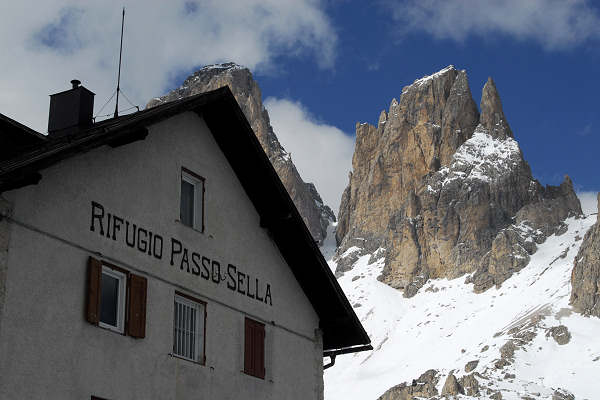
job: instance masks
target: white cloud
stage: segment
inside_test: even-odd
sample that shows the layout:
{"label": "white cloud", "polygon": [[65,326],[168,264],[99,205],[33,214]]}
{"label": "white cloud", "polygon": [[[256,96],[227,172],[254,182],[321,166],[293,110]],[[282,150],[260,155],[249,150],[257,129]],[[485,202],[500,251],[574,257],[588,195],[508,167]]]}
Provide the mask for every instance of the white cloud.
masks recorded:
{"label": "white cloud", "polygon": [[278,138],[285,149],[292,154],[292,159],[305,182],[313,182],[324,201],[328,205],[337,213],[342,193],[348,183],[348,173],[352,167],[352,157],[354,149],[354,139],[336,127],[319,122],[299,103],[286,99],[279,99],[271,97],[266,99],[265,106],[268,110],[272,126]]}
{"label": "white cloud", "polygon": [[337,35],[319,0],[258,0],[226,1],[214,0],[186,1],[182,0],[100,1],[53,0],[5,2],[0,13],[0,46],[4,54],[0,58],[0,112],[45,133],[50,94],[70,88],[69,80],[79,78],[85,86],[96,93],[96,113],[113,92],[116,82],[122,4],[126,7],[122,89],[131,100],[143,106],[150,98],[163,94],[178,73],[210,63],[233,61],[244,65],[255,71],[267,71],[276,69],[276,58],[283,57],[311,56],[322,68],[332,67],[336,55]]}
{"label": "white cloud", "polygon": [[598,211],[598,192],[592,192],[586,191],[588,192],[577,192],[577,195],[581,203],[582,209],[585,215],[599,212]]}
{"label": "white cloud", "polygon": [[440,39],[450,39],[460,42],[472,35],[485,37],[492,34],[503,34],[521,40],[530,40],[540,43],[546,50],[565,49],[573,45],[581,44],[587,40],[600,38],[600,16],[597,8],[593,7],[588,0],[464,0],[457,1],[439,0],[385,0],[385,4],[392,13],[393,18],[399,22],[398,28],[403,33],[421,31]]}

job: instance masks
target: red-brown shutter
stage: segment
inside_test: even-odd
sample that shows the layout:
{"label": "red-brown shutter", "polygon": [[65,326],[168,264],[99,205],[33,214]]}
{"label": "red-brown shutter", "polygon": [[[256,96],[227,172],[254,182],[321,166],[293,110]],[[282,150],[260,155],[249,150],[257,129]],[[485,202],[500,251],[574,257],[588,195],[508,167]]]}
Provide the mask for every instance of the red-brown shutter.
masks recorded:
{"label": "red-brown shutter", "polygon": [[264,344],[265,338],[265,329],[264,324],[256,323],[255,332],[254,339],[255,337],[256,365],[256,376],[263,379],[265,378],[265,348]]}
{"label": "red-brown shutter", "polygon": [[87,308],[86,316],[88,322],[97,326],[99,322],[100,302],[100,293],[101,275],[102,265],[101,261],[89,256],[88,267]]}
{"label": "red-brown shutter", "polygon": [[253,331],[252,326],[252,321],[246,317],[245,322],[245,339],[244,344],[245,342],[244,351],[244,372],[252,375],[253,370],[252,345],[252,336]]}
{"label": "red-brown shutter", "polygon": [[136,338],[145,338],[146,314],[147,286],[147,279],[138,275],[130,274],[129,281],[129,307],[128,312],[129,318],[127,326],[127,334]]}
{"label": "red-brown shutter", "polygon": [[244,359],[244,372],[250,375],[264,379],[265,375],[265,369],[264,356],[265,350],[264,346],[265,334],[265,329],[264,324],[247,318],[245,320],[245,336]]}

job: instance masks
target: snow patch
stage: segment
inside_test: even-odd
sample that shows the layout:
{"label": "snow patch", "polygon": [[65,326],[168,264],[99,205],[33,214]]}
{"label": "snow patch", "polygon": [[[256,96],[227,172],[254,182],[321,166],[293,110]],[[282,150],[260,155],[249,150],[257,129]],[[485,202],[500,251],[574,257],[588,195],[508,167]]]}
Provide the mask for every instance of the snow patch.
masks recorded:
{"label": "snow patch", "polygon": [[420,86],[449,71],[455,69],[453,65],[450,65],[445,68],[431,75],[422,77],[423,78],[418,79],[413,82],[413,85],[417,85]]}
{"label": "snow patch", "polygon": [[514,139],[508,138],[502,140],[494,138],[479,124],[471,138],[464,142],[457,150],[450,165],[440,169],[435,176],[437,182],[441,182],[441,186],[436,188],[428,184],[427,191],[435,192],[452,182],[458,180],[464,183],[475,180],[486,182],[490,182],[509,173],[520,164],[521,160],[520,148]]}
{"label": "snow patch", "polygon": [[[569,310],[570,278],[573,262],[581,244],[575,237],[586,232],[596,221],[596,215],[580,219],[570,218],[566,220],[568,231],[560,236],[550,236],[531,257],[528,265],[503,283],[500,289],[493,288],[481,294],[472,293],[472,285],[464,285],[464,277],[452,280],[443,279],[431,281],[412,298],[404,298],[401,292],[376,280],[384,267],[384,258],[375,256],[373,261],[370,253],[359,257],[352,269],[338,279],[351,304],[361,304],[355,311],[372,340],[374,351],[339,356],[334,367],[325,371],[325,400],[374,400],[394,385],[404,382],[410,382],[432,367],[441,373],[440,390],[448,373],[454,369],[458,377],[464,375],[464,367],[467,362],[477,359],[479,363],[475,371],[482,372],[487,368],[493,376],[497,376],[490,388],[502,391],[503,399],[519,399],[532,393],[540,393],[541,398],[550,399],[554,389],[559,387],[569,390],[578,398],[600,399],[600,385],[596,384],[600,372],[600,342],[597,338],[600,327],[600,319],[583,317]],[[499,348],[511,338],[508,330],[540,314],[545,316],[535,337],[531,342],[516,350],[514,363],[501,370],[493,370],[493,363],[500,358]],[[567,325],[572,337],[568,344],[560,346],[551,338],[546,338],[544,330],[560,324]],[[526,234],[531,234],[530,227],[523,225],[518,228]],[[566,249],[570,249],[565,259],[556,257]],[[503,379],[505,373],[515,374],[517,379]]]}
{"label": "snow patch", "polygon": [[246,68],[242,66],[235,63],[227,63],[223,64],[213,64],[205,66],[199,70],[202,71],[208,71],[217,69],[218,70],[239,70],[244,69]]}

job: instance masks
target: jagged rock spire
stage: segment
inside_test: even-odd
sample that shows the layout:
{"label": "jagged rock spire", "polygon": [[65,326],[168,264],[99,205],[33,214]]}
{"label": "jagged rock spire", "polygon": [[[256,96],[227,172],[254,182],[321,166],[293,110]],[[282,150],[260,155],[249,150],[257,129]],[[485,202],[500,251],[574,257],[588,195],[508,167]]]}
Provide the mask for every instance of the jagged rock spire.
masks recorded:
{"label": "jagged rock spire", "polygon": [[[336,236],[338,244],[336,273],[341,274],[351,268],[360,256],[384,250],[385,263],[379,280],[403,291],[406,296],[412,296],[431,278],[454,278],[468,273],[476,291],[483,291],[506,280],[515,272],[526,266],[536,246],[548,236],[562,233],[565,218],[581,214],[579,202],[568,177],[560,187],[543,187],[534,179],[506,120],[498,92],[492,78],[488,79],[483,89],[480,115],[472,98],[466,72],[450,66],[436,73],[417,80],[402,90],[400,101],[392,100],[387,117],[382,112],[377,127],[365,123],[357,125],[353,172],[342,199]],[[524,236],[535,233],[534,242]]]}
{"label": "jagged rock spire", "polygon": [[490,76],[483,88],[480,106],[481,112],[480,119],[480,123],[488,132],[493,138],[504,139],[507,137],[514,137],[503,112],[502,105],[496,86],[492,78]]}

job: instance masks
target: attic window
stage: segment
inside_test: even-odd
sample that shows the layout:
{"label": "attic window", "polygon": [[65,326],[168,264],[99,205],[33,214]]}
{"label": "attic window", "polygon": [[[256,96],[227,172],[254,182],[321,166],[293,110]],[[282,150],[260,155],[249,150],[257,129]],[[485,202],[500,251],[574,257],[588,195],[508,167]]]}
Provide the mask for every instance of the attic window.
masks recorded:
{"label": "attic window", "polygon": [[185,168],[182,168],[181,176],[180,207],[180,220],[183,224],[193,228],[204,233],[204,178],[192,172]]}

